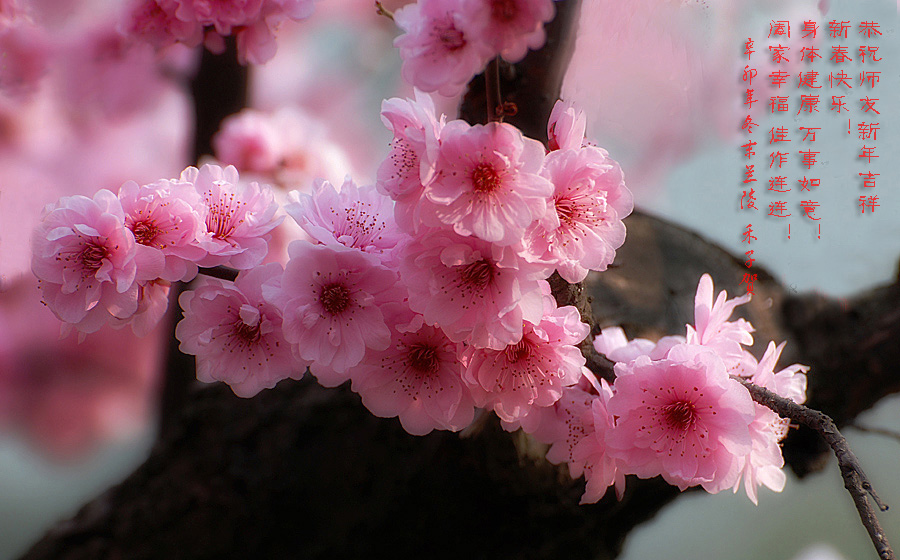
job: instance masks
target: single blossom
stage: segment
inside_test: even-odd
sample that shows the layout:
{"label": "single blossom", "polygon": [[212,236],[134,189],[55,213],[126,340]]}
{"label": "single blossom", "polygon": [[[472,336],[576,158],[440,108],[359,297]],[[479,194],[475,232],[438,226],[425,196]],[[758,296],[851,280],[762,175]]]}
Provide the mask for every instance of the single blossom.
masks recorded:
{"label": "single blossom", "polygon": [[424,324],[422,317],[417,315],[406,324],[395,324],[396,318],[392,318],[392,337],[390,346],[386,350],[369,352],[352,374],[352,388],[361,395],[363,404],[376,415],[382,417],[398,416],[405,430],[414,435],[424,435],[435,429],[458,431],[472,422],[475,407],[462,380],[462,364],[459,358],[459,344],[451,341],[441,330]]}
{"label": "single blossom", "polygon": [[613,394],[612,390],[604,379],[600,379],[600,392],[590,401],[589,409],[582,414],[581,421],[583,437],[579,438],[570,452],[570,472],[573,464],[583,468],[586,484],[586,488],[580,503],[597,503],[611,485],[615,486],[617,496],[620,500],[624,493],[626,467],[622,462],[607,453],[606,436],[614,425],[614,417],[609,413],[607,405]]}
{"label": "single blossom", "polygon": [[[416,89],[416,100],[393,98],[382,102],[382,121],[393,133],[390,152],[378,169],[375,187],[382,193],[395,200],[395,217],[399,226],[410,233],[416,231],[421,223],[429,218],[433,211],[428,209],[431,203],[423,197],[425,187],[433,181],[438,151],[440,133],[444,125],[444,116],[436,118],[434,105],[430,96]],[[427,225],[436,227],[440,224],[433,217]]]}
{"label": "single blossom", "polygon": [[283,333],[299,358],[311,363],[310,370],[324,386],[337,386],[350,378],[350,369],[360,363],[367,349],[378,351],[387,349],[391,341],[391,334],[381,308],[386,304],[402,301],[404,294],[397,286],[397,274],[377,264],[377,258],[361,252],[296,241],[289,246],[289,259],[280,286],[270,285],[265,286],[266,299],[281,308],[284,318]]}
{"label": "single blossom", "polygon": [[42,219],[33,236],[32,249],[33,254],[32,269],[39,282],[44,303],[63,321],[86,333],[94,332],[113,318],[126,319],[132,316],[138,308],[139,283],[159,277],[164,261],[161,256],[136,243],[133,234],[124,225],[125,216],[118,198],[110,191],[104,189],[97,192],[92,199],[82,196],[63,197],[58,203],[49,205],[44,210]]}
{"label": "single blossom", "polygon": [[297,223],[310,238],[322,244],[355,249],[378,256],[384,264],[393,259],[393,253],[402,237],[394,221],[391,200],[378,192],[371,186],[357,187],[348,176],[338,192],[328,181],[317,180],[310,195],[294,191],[289,193],[285,210]]}
{"label": "single blossom", "polygon": [[523,417],[535,407],[549,407],[559,400],[565,387],[575,385],[580,378],[585,359],[576,345],[588,335],[589,327],[581,322],[578,310],[570,305],[546,313],[537,325],[525,325],[525,331],[520,340],[499,350],[470,347],[465,350],[464,357],[466,368],[463,379],[469,387],[477,406],[493,409],[502,420],[509,422]]}
{"label": "single blossom", "polygon": [[471,16],[463,10],[464,0],[422,0],[406,5],[394,13],[394,21],[405,33],[395,39],[394,46],[398,47],[402,61],[401,74],[408,83],[425,92],[437,92],[446,96],[457,96],[469,81],[482,70],[487,60],[495,54],[479,32],[470,29]]}
{"label": "single blossom", "polygon": [[753,345],[752,333],[754,329],[747,320],[728,321],[736,307],[750,301],[751,295],[746,294],[737,298],[727,299],[727,292],[721,290],[713,303],[714,289],[712,279],[708,274],[703,274],[700,280],[695,297],[695,326],[688,326],[687,341],[715,349],[730,370],[738,365],[744,356],[744,352],[740,345]]}
{"label": "single blossom", "polygon": [[470,17],[478,31],[494,52],[500,54],[508,61],[514,63],[521,61],[529,49],[539,49],[546,40],[543,24],[550,21],[554,15],[554,0],[467,0],[466,6]]}
{"label": "single blossom", "polygon": [[512,245],[521,241],[526,229],[535,220],[545,215],[553,192],[553,184],[538,174],[544,162],[544,148],[539,142],[525,137],[515,126],[503,123],[470,126],[467,122],[456,120],[443,127],[435,180],[426,188],[426,197],[435,204],[435,214],[441,222],[452,227],[459,235],[472,236],[500,245]]}
{"label": "single blossom", "polygon": [[410,308],[424,316],[426,323],[440,326],[451,340],[470,344],[475,347],[501,350],[521,340],[523,320],[535,324],[539,323],[543,314],[544,266],[530,263],[521,258],[509,247],[500,247],[472,237],[462,237],[447,231],[433,231],[411,240],[406,247],[400,266],[401,279],[410,292]]}
{"label": "single blossom", "polygon": [[557,100],[551,112],[548,122],[548,146],[551,151],[563,149],[569,149],[576,150],[581,148],[585,142],[586,116],[583,111],[575,107],[573,103],[561,100]]}
{"label": "single blossom", "polygon": [[184,319],[177,324],[175,333],[183,352],[196,356],[198,380],[209,383],[219,381],[226,382],[239,397],[251,397],[265,388],[271,388],[282,379],[299,379],[305,371],[307,364],[296,361],[282,332],[282,318],[280,310],[263,298],[262,285],[266,282],[277,284],[283,271],[278,263],[271,263],[240,273],[234,283],[206,277],[196,289],[183,292],[178,300],[184,311]]}
{"label": "single blossom", "polygon": [[161,255],[165,262],[165,268],[159,276],[163,281],[190,281],[197,275],[197,262],[206,256],[206,251],[198,245],[200,237],[206,229],[198,211],[200,204],[200,196],[190,183],[162,179],[151,184],[139,186],[133,181],[128,181],[120,188],[118,197],[125,214],[125,225],[133,234],[136,242]]}
{"label": "single blossom", "polygon": [[[784,487],[786,478],[783,469],[784,463],[780,444],[788,432],[789,420],[781,417],[766,407],[755,403],[756,417],[750,428],[752,443],[752,451],[744,459],[740,477],[733,486],[736,493],[742,481],[748,496],[754,503],[758,503],[758,487],[763,485],[779,493]],[[758,362],[746,351],[740,368],[741,376],[747,378],[755,384],[766,388],[781,396],[802,404],[806,398],[806,377],[803,372],[808,370],[807,366],[793,364],[776,373],[774,369],[784,347],[785,342],[777,346],[770,341],[762,359]]]}
{"label": "single blossom", "polygon": [[268,115],[252,109],[245,109],[239,113],[229,116],[223,121],[220,129],[213,138],[212,143],[217,159],[228,165],[234,165],[239,172],[274,173],[280,164],[284,150],[276,123]]}
{"label": "single blossom", "polygon": [[576,283],[584,280],[589,270],[604,271],[614,259],[616,250],[624,243],[626,230],[623,220],[633,210],[633,198],[624,183],[622,172],[617,163],[603,150],[591,146],[575,150],[558,150],[550,153],[546,159],[542,174],[552,182],[554,188],[550,210],[545,219],[535,222],[526,233],[525,244],[533,258],[555,263],[559,274],[569,282]]}
{"label": "single blossom", "polygon": [[271,187],[254,182],[247,184],[239,183],[238,171],[232,165],[224,168],[214,165],[205,165],[199,169],[190,166],[181,173],[180,181],[191,183],[200,195],[202,204],[201,211],[207,230],[198,244],[209,253],[197,265],[204,267],[227,265],[241,270],[253,268],[262,262],[268,250],[268,241],[274,228],[281,223],[283,217],[274,217],[278,208]]}
{"label": "single blossom", "polygon": [[753,401],[744,387],[730,378],[721,359],[712,351],[696,345],[685,344],[672,349],[664,360],[651,361],[649,357],[642,356],[630,363],[617,363],[614,393],[608,404],[608,411],[617,419],[614,427],[608,431],[606,441],[608,454],[624,463],[628,472],[646,479],[661,474],[666,481],[683,489],[698,484],[713,493],[732,486],[738,478],[743,458],[752,450],[749,426],[756,417]]}

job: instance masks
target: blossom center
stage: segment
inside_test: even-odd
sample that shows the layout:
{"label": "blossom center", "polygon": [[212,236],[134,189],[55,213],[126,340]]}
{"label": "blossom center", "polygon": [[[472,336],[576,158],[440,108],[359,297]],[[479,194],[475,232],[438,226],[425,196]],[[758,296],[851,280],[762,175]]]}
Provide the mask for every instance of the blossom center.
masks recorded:
{"label": "blossom center", "polygon": [[463,33],[453,25],[452,21],[437,23],[435,26],[435,30],[439,43],[448,51],[456,51],[463,48],[466,44]]}
{"label": "blossom center", "polygon": [[491,4],[491,14],[493,19],[505,22],[510,22],[515,19],[517,12],[516,0],[493,0]]}
{"label": "blossom center", "polygon": [[242,320],[234,322],[234,330],[233,332],[236,337],[242,341],[249,344],[257,342],[261,337],[260,330],[260,326],[258,322],[254,325],[249,325]]}
{"label": "blossom center", "polygon": [[101,266],[103,260],[109,257],[109,252],[107,248],[94,242],[86,244],[79,255],[79,259],[85,270],[98,270]]}
{"label": "blossom center", "polygon": [[662,411],[666,420],[671,428],[682,431],[690,429],[696,422],[698,418],[698,414],[696,408],[693,403],[686,401],[678,401],[662,407]]}
{"label": "blossom center", "polygon": [[410,347],[407,354],[409,366],[415,370],[422,373],[433,373],[437,371],[439,362],[436,349],[433,346],[425,344],[417,344]]}
{"label": "blossom center", "polygon": [[507,360],[511,363],[515,363],[521,360],[528,358],[531,353],[530,345],[524,339],[515,344],[507,346],[505,350]]}
{"label": "blossom center", "polygon": [[501,178],[494,166],[488,163],[482,162],[477,165],[472,172],[471,179],[474,190],[479,193],[491,193],[500,187],[501,183]]}
{"label": "blossom center", "polygon": [[144,220],[136,223],[132,225],[131,229],[134,235],[136,242],[142,245],[151,246],[160,232],[160,230],[153,222]]}
{"label": "blossom center", "polygon": [[334,283],[323,286],[320,295],[320,301],[325,310],[332,315],[337,315],[343,313],[349,306],[351,301],[350,292],[345,286],[341,284]]}
{"label": "blossom center", "polygon": [[242,208],[246,203],[235,199],[235,194],[228,194],[214,201],[211,200],[211,193],[207,193],[207,201],[209,208],[209,212],[206,221],[208,231],[211,232],[214,238],[222,240],[227,240],[234,232],[238,225],[242,223],[243,219],[238,217],[242,215]]}
{"label": "blossom center", "polygon": [[482,288],[489,284],[493,278],[494,272],[493,265],[487,259],[483,259],[464,266],[460,270],[460,278],[467,284],[478,288]]}

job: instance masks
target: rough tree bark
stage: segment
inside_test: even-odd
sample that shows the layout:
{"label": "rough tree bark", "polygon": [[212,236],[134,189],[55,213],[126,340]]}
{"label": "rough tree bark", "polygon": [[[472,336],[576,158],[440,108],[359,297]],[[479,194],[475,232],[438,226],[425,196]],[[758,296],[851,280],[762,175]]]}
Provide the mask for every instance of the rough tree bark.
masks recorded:
{"label": "rough tree bark", "polygon": [[[300,382],[284,382],[252,399],[237,399],[225,385],[191,386],[178,409],[172,409],[148,460],[126,479],[49,532],[22,559],[291,558],[394,557],[615,558],[628,531],[660,510],[679,493],[659,480],[630,480],[622,502],[608,495],[596,505],[578,506],[584,484],[542,459],[546,448],[521,433],[505,433],[492,414],[464,437],[442,431],[418,438],[404,433],[397,420],[374,418],[347,388],[323,389],[308,377]],[[757,353],[768,340],[789,341],[784,361],[811,365],[809,405],[830,414],[840,427],[887,395],[900,391],[900,345],[900,282],[841,301],[815,295],[793,295],[763,269],[758,268],[755,298],[740,313],[756,326]],[[651,338],[683,332],[685,323],[692,322],[693,296],[700,274],[710,272],[717,288],[737,294],[744,263],[703,238],[664,221],[638,212],[626,220],[629,237],[609,271],[591,277],[587,287],[599,326],[622,324],[629,335]],[[531,55],[522,66],[501,68],[506,99],[517,103],[520,127],[540,138],[555,96],[543,80],[554,73],[557,93],[560,71],[546,60],[547,50]],[[798,429],[785,442],[785,459],[800,474],[816,470],[827,457],[824,446]],[[471,121],[484,121],[484,102],[462,108]],[[558,28],[550,33],[550,45],[568,35]],[[563,14],[574,14],[570,1],[558,3]],[[532,86],[544,93],[533,98],[523,93]]]}

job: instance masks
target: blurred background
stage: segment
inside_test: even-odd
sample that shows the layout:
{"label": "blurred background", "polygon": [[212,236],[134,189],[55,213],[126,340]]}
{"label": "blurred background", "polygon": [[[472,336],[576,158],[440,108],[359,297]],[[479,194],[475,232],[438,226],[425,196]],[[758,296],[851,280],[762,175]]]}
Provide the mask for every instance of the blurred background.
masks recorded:
{"label": "blurred background", "polygon": [[[871,119],[851,103],[852,134],[843,115],[832,113],[826,84],[819,114],[768,115],[766,92],[752,111],[758,142],[754,258],[793,291],[818,291],[841,298],[894,280],[900,255],[900,195],[897,190],[900,116],[900,41],[895,0],[707,0],[583,0],[582,24],[562,95],[582,106],[589,116],[588,137],[620,161],[638,207],[692,229],[739,256],[748,249],[740,240],[749,215],[740,209],[743,173],[742,145],[744,42],[754,38],[759,84],[773,67],[767,60],[768,45],[818,46],[825,58],[812,64],[790,60],[789,94],[797,104],[796,73],[815,69],[822,84],[836,67],[829,62],[828,21],[850,21],[850,53],[861,44],[877,45],[883,61],[871,67],[855,60],[842,66],[853,79],[863,70],[881,70],[880,82],[866,95],[879,98],[877,160],[862,166],[855,122]],[[175,46],[158,53],[148,46],[127,42],[116,32],[126,3],[114,0],[27,0],[0,3],[0,493],[0,559],[15,558],[48,528],[141,464],[153,441],[161,359],[170,334],[163,328],[140,340],[127,331],[102,330],[78,344],[76,337],[59,338],[59,322],[42,305],[29,268],[29,238],[44,205],[64,196],[118,188],[126,179],[144,183],[178,174],[189,162],[192,130],[188,82],[198,63],[198,52]],[[399,80],[400,59],[390,45],[397,33],[390,22],[360,0],[323,0],[310,20],[280,27],[277,57],[250,73],[250,106],[291,125],[290,164],[270,181],[306,185],[317,175],[338,183],[348,173],[359,183],[370,182],[391,138],[378,115],[382,98],[413,93]],[[623,558],[851,559],[872,557],[871,546],[833,465],[801,482],[791,478],[781,496],[764,490],[756,507],[743,495],[695,493],[682,497],[629,537]],[[815,149],[819,151],[821,185],[809,194],[788,193],[790,220],[766,216],[769,203],[779,199],[766,191],[768,146],[762,145],[772,127],[819,127]],[[883,500],[900,511],[900,440],[846,429],[849,438]],[[858,420],[863,425],[900,431],[900,399],[892,397]],[[865,41],[855,32],[859,21],[878,21],[883,35]],[[900,516],[893,510],[880,518],[890,537],[900,542]],[[792,39],[768,39],[771,21],[791,21]],[[801,218],[800,197],[817,200],[819,222]],[[878,194],[880,207],[862,215],[857,204],[860,195]],[[801,40],[800,26],[807,19],[820,24],[817,40]],[[858,172],[879,172],[876,189],[863,189]],[[456,99],[438,99],[438,108],[453,117]],[[795,157],[785,174],[795,179],[805,174]],[[848,98],[863,96],[857,79]],[[384,2],[392,10],[403,1]]]}

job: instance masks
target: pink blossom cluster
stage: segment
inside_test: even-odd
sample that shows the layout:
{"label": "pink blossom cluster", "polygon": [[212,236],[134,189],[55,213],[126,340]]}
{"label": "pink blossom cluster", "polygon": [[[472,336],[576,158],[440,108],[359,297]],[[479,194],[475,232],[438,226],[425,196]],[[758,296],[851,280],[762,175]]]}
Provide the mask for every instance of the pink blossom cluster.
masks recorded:
{"label": "pink blossom cluster", "polygon": [[137,37],[160,48],[179,43],[193,48],[203,42],[211,51],[220,52],[224,50],[224,37],[232,35],[236,37],[239,60],[241,64],[263,64],[274,56],[276,51],[275,33],[282,23],[289,20],[298,21],[309,17],[313,12],[315,0],[233,0],[226,2],[218,0],[132,0],[119,28],[127,35]]}
{"label": "pink blossom cluster", "polygon": [[545,42],[544,24],[552,19],[555,13],[553,0],[419,0],[396,11],[393,19],[405,33],[395,40],[394,45],[399,48],[403,62],[401,72],[406,81],[422,91],[439,93],[446,96],[458,95],[473,76],[481,72],[490,59],[500,55],[509,62],[519,62],[530,49],[540,48]]}
{"label": "pink blossom cluster", "polygon": [[268,250],[267,242],[271,231],[282,219],[275,216],[277,206],[270,188],[256,183],[240,184],[235,168],[206,165],[199,169],[189,167],[176,179],[164,179],[141,186],[132,181],[126,182],[116,194],[104,188],[92,197],[70,196],[46,207],[32,240],[32,269],[39,282],[44,303],[62,320],[83,333],[94,332],[108,322],[118,328],[129,323],[137,334],[145,334],[160,320],[166,309],[169,286],[172,281],[189,281],[197,275],[198,267],[225,265],[239,269],[250,269],[260,265]]}
{"label": "pink blossom cluster", "polygon": [[551,446],[547,459],[557,463],[567,463],[573,477],[584,473],[588,483],[582,502],[595,502],[614,484],[620,497],[624,487],[624,476],[630,474],[645,478],[659,476],[682,489],[699,485],[713,494],[729,487],[737,491],[743,482],[748,497],[756,504],[758,487],[762,485],[779,492],[785,483],[780,443],[787,433],[788,421],[754,401],[736,377],[746,379],[801,404],[805,399],[807,367],[795,364],[776,372],[776,363],[783,347],[770,344],[759,362],[743,347],[752,344],[753,325],[742,319],[730,320],[734,308],[750,300],[749,295],[729,300],[723,290],[713,302],[713,283],[708,274],[702,276],[695,297],[695,324],[687,326],[686,336],[669,336],[654,342],[643,339],[628,340],[620,327],[605,328],[594,340],[595,349],[615,362],[616,381],[610,386],[602,379],[599,384],[588,374],[580,385],[565,388],[562,398],[553,406],[508,427],[520,426]]}

